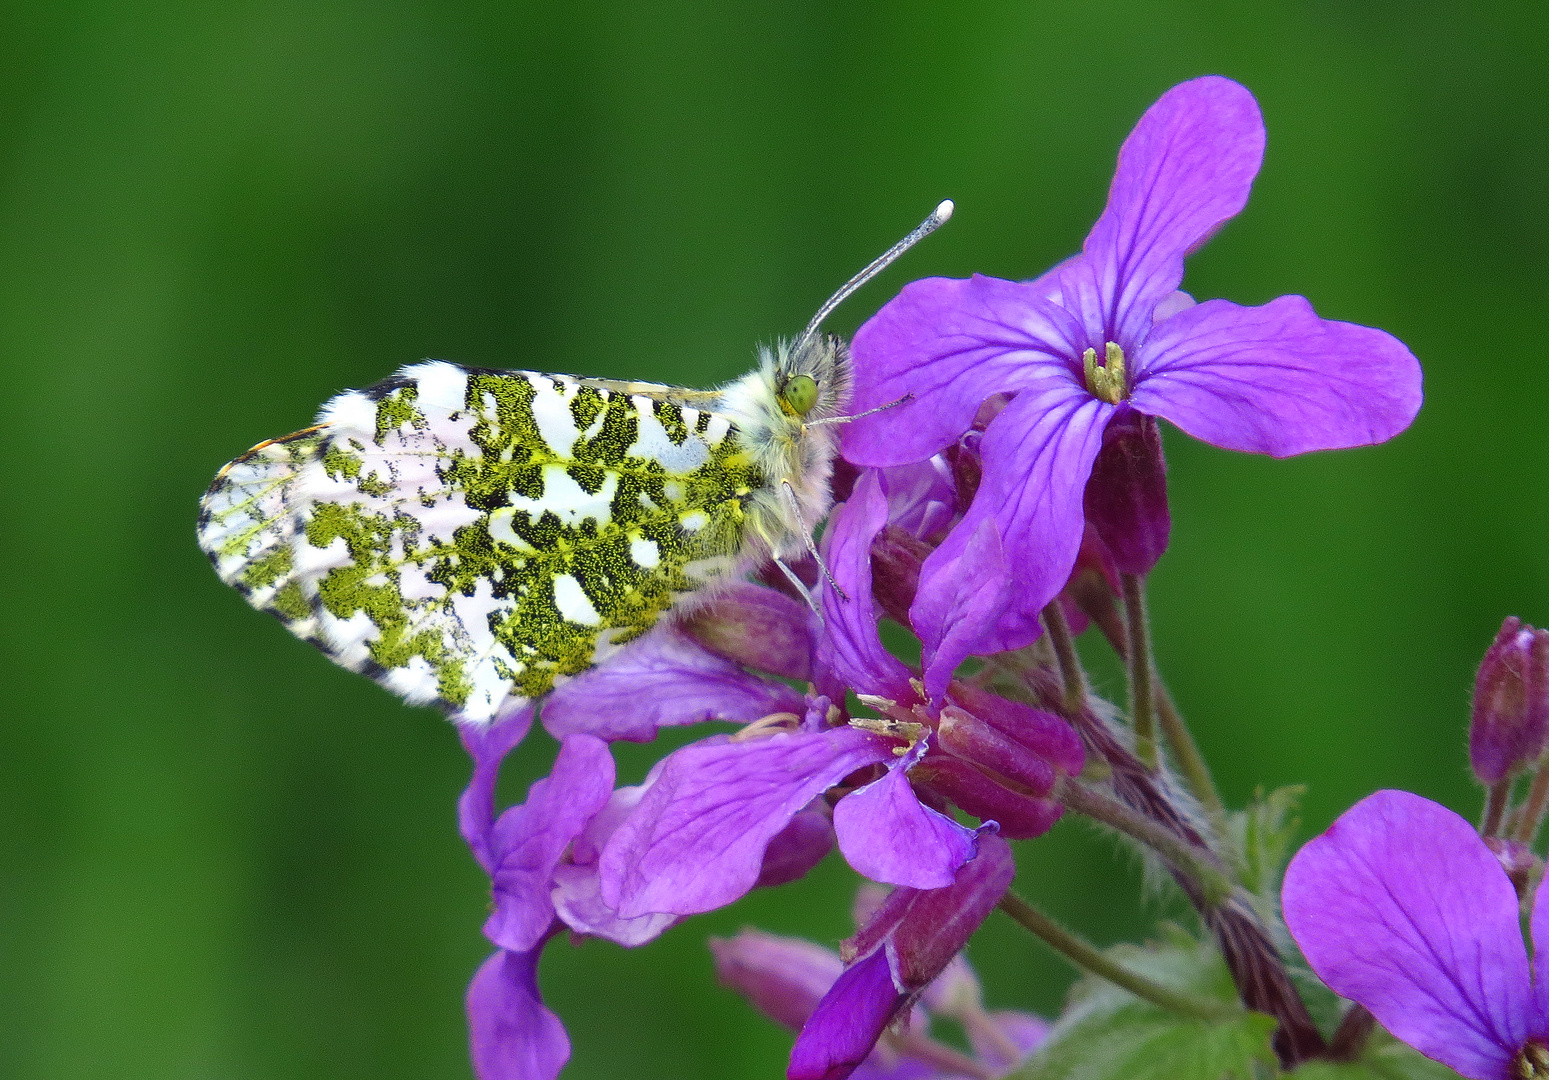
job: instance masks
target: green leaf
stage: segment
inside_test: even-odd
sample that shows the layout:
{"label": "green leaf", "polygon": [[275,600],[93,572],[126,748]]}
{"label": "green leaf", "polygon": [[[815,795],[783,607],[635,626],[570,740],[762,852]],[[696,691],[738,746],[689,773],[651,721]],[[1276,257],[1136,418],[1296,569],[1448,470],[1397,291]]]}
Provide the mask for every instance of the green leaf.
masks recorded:
{"label": "green leaf", "polygon": [[1274,790],[1266,796],[1260,788],[1247,810],[1230,815],[1231,838],[1241,857],[1241,879],[1245,888],[1257,898],[1273,898],[1277,893],[1284,866],[1288,860],[1292,842],[1300,826],[1299,809],[1306,785],[1293,785]]}
{"label": "green leaf", "polygon": [[[1222,1080],[1226,1077],[1245,1080],[1276,1072],[1276,1060],[1269,1043],[1277,1023],[1269,1016],[1238,1010],[1217,1021],[1204,1021],[1167,1012],[1101,980],[1089,977],[1073,988],[1070,1003],[1039,1051],[1008,1080]],[[1163,928],[1168,940],[1148,947],[1122,945],[1108,951],[1110,956],[1160,982],[1229,1004],[1237,1000],[1230,976],[1216,951],[1175,928]]]}

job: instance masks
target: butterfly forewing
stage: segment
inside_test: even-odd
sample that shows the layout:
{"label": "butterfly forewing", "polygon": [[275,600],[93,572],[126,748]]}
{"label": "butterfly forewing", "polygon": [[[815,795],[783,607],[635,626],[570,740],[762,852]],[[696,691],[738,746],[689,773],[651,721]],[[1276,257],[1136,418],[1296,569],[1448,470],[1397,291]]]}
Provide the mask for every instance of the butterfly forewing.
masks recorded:
{"label": "butterfly forewing", "polygon": [[341,395],[324,407],[318,427],[255,448],[225,469],[205,497],[199,536],[222,578],[347,668],[363,671],[414,703],[438,702],[464,721],[484,721],[545,691],[647,629],[675,600],[729,570],[743,540],[743,500],[764,483],[730,423],[711,411],[716,394],[533,373],[466,368],[438,361],[415,365],[373,388]]}

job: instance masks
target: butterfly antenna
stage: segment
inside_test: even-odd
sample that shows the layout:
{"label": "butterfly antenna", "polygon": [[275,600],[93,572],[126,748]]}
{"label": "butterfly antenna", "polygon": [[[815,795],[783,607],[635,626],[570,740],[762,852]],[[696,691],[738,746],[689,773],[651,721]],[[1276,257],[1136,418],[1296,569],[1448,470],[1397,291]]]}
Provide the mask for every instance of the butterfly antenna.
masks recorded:
{"label": "butterfly antenna", "polygon": [[834,309],[852,294],[896,260],[910,248],[950,219],[954,209],[954,202],[949,199],[942,201],[928,217],[906,236],[850,279],[825,302],[803,331],[798,340],[797,348],[817,334],[821,324]]}

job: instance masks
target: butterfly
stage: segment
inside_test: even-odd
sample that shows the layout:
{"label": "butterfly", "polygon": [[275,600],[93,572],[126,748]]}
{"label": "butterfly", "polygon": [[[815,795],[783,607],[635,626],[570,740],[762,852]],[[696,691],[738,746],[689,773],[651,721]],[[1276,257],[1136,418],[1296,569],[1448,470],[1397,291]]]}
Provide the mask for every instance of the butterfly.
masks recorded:
{"label": "butterfly", "polygon": [[712,595],[716,587],[772,560],[805,592],[788,560],[817,550],[811,536],[830,508],[830,477],[850,388],[850,361],[844,341],[819,329],[836,305],[949,218],[954,205],[945,200],[922,224],[834,293],[795,340],[761,348],[756,369],[716,390],[465,366],[435,359],[408,366],[379,384],[332,397],[309,428],[259,444],[221,469],[201,502],[197,536],[221,579],[340,665],[367,675],[412,704],[438,704],[460,723],[487,724],[521,707],[648,631],[667,610]]}

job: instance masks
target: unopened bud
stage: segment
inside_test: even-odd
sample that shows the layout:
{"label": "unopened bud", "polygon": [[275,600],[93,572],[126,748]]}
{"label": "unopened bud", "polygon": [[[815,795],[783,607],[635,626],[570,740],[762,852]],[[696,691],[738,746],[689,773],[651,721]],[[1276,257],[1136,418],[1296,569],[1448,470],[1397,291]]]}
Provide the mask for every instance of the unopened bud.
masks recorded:
{"label": "unopened bud", "polygon": [[941,746],[957,756],[996,772],[1037,795],[1047,794],[1058,776],[1052,765],[983,721],[955,706],[949,705],[942,709],[937,732]]}
{"label": "unopened bud", "polygon": [[1154,418],[1133,412],[1109,424],[1084,494],[1085,515],[1112,554],[1115,566],[1122,573],[1143,575],[1152,569],[1166,549],[1170,530],[1163,452],[1159,428]]}
{"label": "unopened bud", "polygon": [[968,761],[948,755],[927,755],[910,773],[911,780],[930,787],[967,813],[985,821],[996,821],[1002,836],[1008,839],[1028,839],[1043,835],[1060,819],[1063,809],[1059,803],[1013,791],[992,779]]}
{"label": "unopened bud", "polygon": [[799,1030],[843,970],[843,962],[833,952],[807,941],[745,929],[734,938],[710,938],[708,944],[714,956],[719,982],[749,999],[752,1004],[777,1022],[793,1030]]}
{"label": "unopened bud", "polygon": [[812,640],[807,610],[796,600],[781,592],[746,583],[736,583],[703,607],[696,609],[681,621],[682,628],[708,650],[729,660],[786,678],[804,680],[810,677]]}
{"label": "unopened bud", "polygon": [[980,834],[976,856],[960,868],[952,885],[939,889],[919,891],[892,935],[898,965],[897,980],[907,991],[918,992],[942,973],[1004,896],[1016,872],[1010,847],[1002,837],[989,832]]}
{"label": "unopened bud", "polygon": [[1050,764],[1060,772],[1070,776],[1080,775],[1084,767],[1085,756],[1080,737],[1072,726],[1059,716],[1023,703],[1014,701],[961,682],[954,682],[950,690],[950,698],[958,705]]}
{"label": "unopened bud", "polygon": [[820,797],[813,806],[794,815],[784,828],[771,839],[766,849],[756,887],[774,887],[799,880],[832,850],[835,838],[826,803]]}
{"label": "unopened bud", "polygon": [[982,479],[982,464],[978,451],[978,445],[982,437],[980,432],[974,431],[963,437],[959,443],[948,449],[945,454],[951,466],[956,490],[958,511],[964,514],[972,503]]}
{"label": "unopened bud", "polygon": [[921,564],[934,548],[930,545],[897,525],[886,525],[874,538],[871,549],[872,583],[873,596],[886,615],[905,627],[911,626],[908,613],[917,592]]}
{"label": "unopened bud", "polygon": [[1121,657],[1127,658],[1128,648],[1127,630],[1117,603],[1122,590],[1112,555],[1089,521],[1084,528],[1081,547],[1067,583],[1058,598],[1073,632],[1081,633],[1089,620],[1096,623],[1110,644]]}
{"label": "unopened bud", "polygon": [[1516,617],[1508,617],[1485,655],[1476,678],[1470,733],[1470,758],[1476,777],[1487,786],[1496,784],[1540,756],[1549,737],[1549,632],[1522,624]]}

